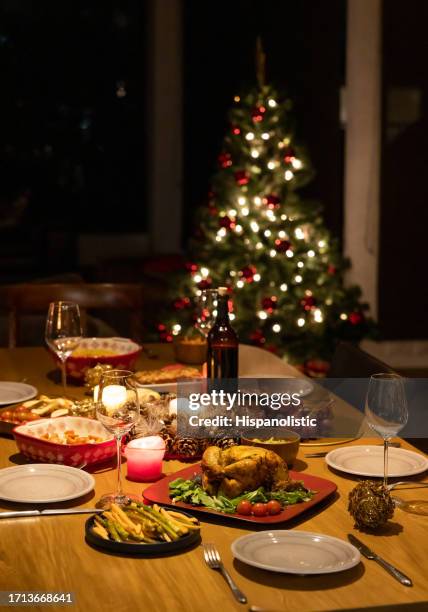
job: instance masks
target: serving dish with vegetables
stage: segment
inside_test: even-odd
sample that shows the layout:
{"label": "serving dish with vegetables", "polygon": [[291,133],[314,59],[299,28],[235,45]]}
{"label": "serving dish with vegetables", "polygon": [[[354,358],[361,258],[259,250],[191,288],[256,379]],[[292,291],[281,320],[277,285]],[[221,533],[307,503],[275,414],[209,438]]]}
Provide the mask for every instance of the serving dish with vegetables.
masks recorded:
{"label": "serving dish with vegetables", "polygon": [[148,555],[169,553],[192,546],[200,541],[200,528],[198,520],[186,513],[161,508],[157,505],[150,506],[132,501],[129,505],[121,507],[113,503],[110,509],[87,520],[85,529],[86,539],[90,544],[115,552]]}

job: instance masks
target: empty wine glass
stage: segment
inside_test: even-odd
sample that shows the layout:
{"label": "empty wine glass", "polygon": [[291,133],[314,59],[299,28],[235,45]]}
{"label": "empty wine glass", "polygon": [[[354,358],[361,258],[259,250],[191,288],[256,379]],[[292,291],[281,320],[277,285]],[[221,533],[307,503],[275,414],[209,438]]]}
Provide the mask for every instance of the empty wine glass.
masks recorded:
{"label": "empty wine glass", "polygon": [[365,413],[367,422],[371,429],[372,429],[382,436],[384,441],[384,485],[387,486],[388,472],[388,442],[390,438],[394,436],[406,425],[408,418],[408,413],[407,402],[404,385],[404,379],[398,375],[393,373],[380,373],[371,376],[366,398]]}
{"label": "empty wine glass", "polygon": [[62,381],[65,394],[67,391],[66,378],[66,361],[73,351],[78,345],[82,338],[82,331],[79,307],[75,302],[59,301],[50,303],[46,322],[45,335],[45,340],[47,344],[58,357],[61,363]]}
{"label": "empty wine glass", "polygon": [[121,464],[121,447],[122,437],[130,431],[140,418],[140,411],[137,387],[132,372],[125,370],[110,370],[103,373],[100,380],[96,403],[96,416],[106,429],[115,436],[117,448],[117,492],[103,495],[96,506],[102,508],[110,507],[113,502],[123,506],[132,499],[142,500],[138,497],[124,493],[122,489]]}
{"label": "empty wine glass", "polygon": [[218,296],[217,289],[206,289],[201,291],[201,295],[197,297],[197,320],[194,326],[207,338],[209,332],[214,323],[216,317],[217,299]]}

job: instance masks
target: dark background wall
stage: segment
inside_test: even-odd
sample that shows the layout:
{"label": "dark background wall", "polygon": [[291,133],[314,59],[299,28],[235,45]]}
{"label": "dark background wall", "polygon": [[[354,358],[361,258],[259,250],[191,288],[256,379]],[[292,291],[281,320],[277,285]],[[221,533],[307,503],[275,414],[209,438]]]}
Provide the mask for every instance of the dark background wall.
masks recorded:
{"label": "dark background wall", "polygon": [[428,337],[427,313],[428,309],[428,292],[426,278],[427,262],[428,192],[427,172],[428,168],[428,40],[426,34],[426,25],[428,21],[428,3],[420,0],[409,0],[405,6],[397,0],[389,0],[383,3],[383,119],[381,196],[379,318],[383,336],[391,339]]}
{"label": "dark background wall", "polygon": [[223,136],[228,127],[227,113],[235,93],[255,85],[254,55],[256,38],[260,34],[267,56],[267,76],[277,87],[286,91],[295,99],[295,111],[300,140],[307,145],[316,173],[316,178],[307,190],[308,196],[321,200],[324,205],[327,224],[338,237],[342,232],[343,173],[343,133],[339,121],[339,90],[344,81],[346,19],[346,3],[341,0],[306,0],[277,2],[269,0],[262,3],[252,0],[220,0],[214,3],[202,3],[197,0],[187,0],[184,4],[184,123],[185,144],[184,173],[185,228],[190,228],[193,210],[202,202],[208,189],[210,175],[215,167]]}

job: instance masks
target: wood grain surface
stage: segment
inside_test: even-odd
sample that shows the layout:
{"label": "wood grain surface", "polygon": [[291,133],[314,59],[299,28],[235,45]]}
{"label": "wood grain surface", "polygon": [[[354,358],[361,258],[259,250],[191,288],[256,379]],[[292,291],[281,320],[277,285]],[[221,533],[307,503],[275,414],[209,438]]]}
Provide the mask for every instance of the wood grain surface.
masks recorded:
{"label": "wood grain surface", "polygon": [[[248,606],[237,604],[221,575],[205,566],[201,546],[182,553],[163,558],[136,558],[112,555],[92,548],[84,540],[85,515],[0,520],[0,590],[23,591],[72,591],[76,602],[70,609],[85,612],[93,610],[123,612],[143,610],[150,612],[227,612],[235,610],[247,610],[250,604],[268,610],[304,611],[375,608],[385,605],[389,611],[400,605],[412,603],[422,610],[428,599],[428,518],[410,514],[397,510],[388,527],[376,534],[362,534],[354,529],[352,520],[347,511],[347,496],[357,480],[329,470],[323,458],[307,459],[304,454],[324,447],[313,449],[301,447],[294,469],[332,480],[338,485],[337,495],[326,504],[308,512],[286,527],[327,534],[345,539],[347,533],[353,533],[412,578],[413,588],[403,587],[372,561],[364,560],[357,567],[342,573],[309,577],[270,573],[247,566],[233,559],[230,548],[235,538],[251,532],[247,525],[239,527],[224,520],[220,523],[202,522],[202,540],[217,544],[227,568],[248,598]],[[53,364],[45,349],[0,349],[0,378],[4,380],[22,380],[35,385],[41,393],[56,395],[61,393],[60,385],[48,378]],[[94,470],[96,490],[85,498],[62,505],[91,507],[103,493],[115,490],[114,464]],[[12,439],[0,436],[0,469],[25,462]],[[149,359],[143,355],[139,368],[155,368],[173,362],[171,347],[163,345],[151,345],[150,349],[157,355],[157,359]],[[251,374],[272,365],[271,357],[250,352]],[[398,494],[404,499],[428,499],[428,489],[408,489]],[[185,465],[177,461],[164,461],[164,473],[172,473]],[[297,373],[287,364],[274,362],[279,374],[292,375]],[[127,491],[141,494],[145,485],[125,481]],[[83,388],[73,387],[70,394],[81,398]],[[33,606],[34,610],[55,610],[58,606]],[[0,500],[0,509],[19,508]],[[425,473],[414,480],[428,480]],[[402,442],[403,449],[410,446]]]}

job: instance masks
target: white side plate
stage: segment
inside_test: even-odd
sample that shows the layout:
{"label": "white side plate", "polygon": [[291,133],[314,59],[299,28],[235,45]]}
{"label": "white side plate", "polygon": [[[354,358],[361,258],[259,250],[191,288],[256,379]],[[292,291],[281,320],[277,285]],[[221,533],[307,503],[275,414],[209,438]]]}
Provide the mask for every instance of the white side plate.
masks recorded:
{"label": "white side plate", "polygon": [[266,532],[260,532],[240,537],[232,543],[232,553],[236,558],[245,563],[258,568],[270,571],[303,575],[332,573],[347,570],[357,565],[360,561],[360,553],[356,548],[346,541],[333,537],[317,533],[294,530],[277,530]]}
{"label": "white side plate", "polygon": [[[383,447],[380,445],[360,445],[336,449],[328,453],[325,459],[329,466],[340,471],[353,475],[373,477],[383,477],[384,473],[383,462]],[[400,477],[416,475],[421,473],[428,469],[428,459],[421,454],[404,449],[390,447],[388,453],[388,477]]]}
{"label": "white side plate", "polygon": [[37,395],[37,390],[34,386],[27,384],[15,382],[0,381],[0,406],[19,403],[26,401],[33,398]]}
{"label": "white side plate", "polygon": [[77,498],[86,494],[94,488],[95,484],[93,476],[79,469],[67,466],[52,464],[30,464],[0,469],[0,499],[8,501],[23,503],[49,503],[65,501]]}

